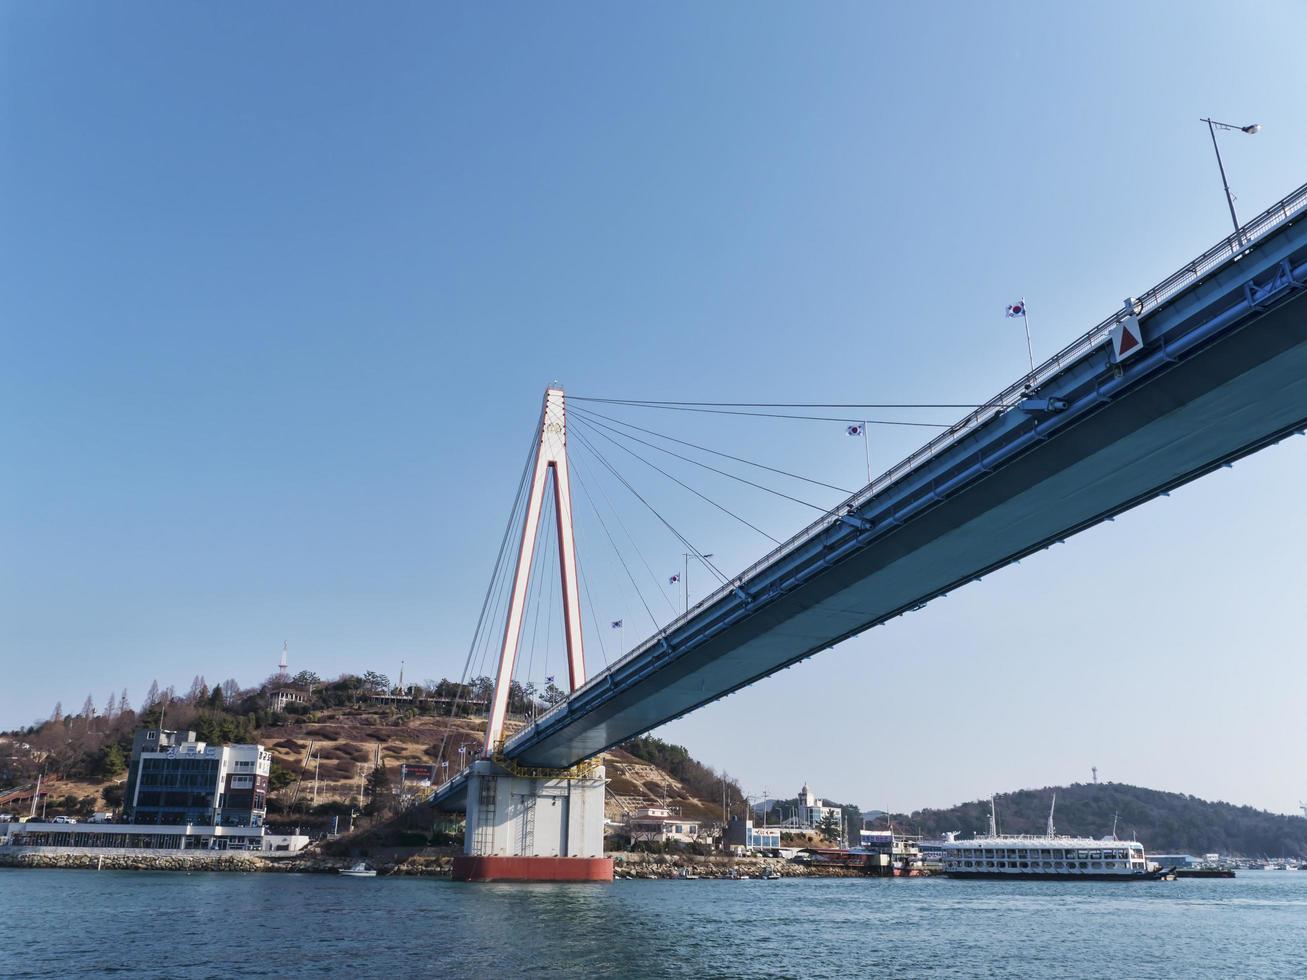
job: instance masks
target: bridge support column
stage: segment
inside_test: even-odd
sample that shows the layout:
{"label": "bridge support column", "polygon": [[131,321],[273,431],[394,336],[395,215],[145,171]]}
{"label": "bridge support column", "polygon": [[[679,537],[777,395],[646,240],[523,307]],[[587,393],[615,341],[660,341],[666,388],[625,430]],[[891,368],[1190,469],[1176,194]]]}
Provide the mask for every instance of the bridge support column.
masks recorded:
{"label": "bridge support column", "polygon": [[612,881],[613,860],[603,856],[605,779],[602,765],[568,777],[509,772],[491,760],[481,759],[472,764],[468,782],[464,854],[454,858],[453,879],[467,881]]}

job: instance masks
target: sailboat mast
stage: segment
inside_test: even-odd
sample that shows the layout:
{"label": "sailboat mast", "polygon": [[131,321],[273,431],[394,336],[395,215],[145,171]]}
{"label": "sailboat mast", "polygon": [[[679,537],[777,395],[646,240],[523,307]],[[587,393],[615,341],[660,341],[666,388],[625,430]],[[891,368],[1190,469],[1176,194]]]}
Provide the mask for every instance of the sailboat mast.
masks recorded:
{"label": "sailboat mast", "polygon": [[1054,813],[1056,798],[1056,794],[1054,791],[1052,798],[1047,823],[1046,836],[1050,838],[1055,837],[1054,820]]}

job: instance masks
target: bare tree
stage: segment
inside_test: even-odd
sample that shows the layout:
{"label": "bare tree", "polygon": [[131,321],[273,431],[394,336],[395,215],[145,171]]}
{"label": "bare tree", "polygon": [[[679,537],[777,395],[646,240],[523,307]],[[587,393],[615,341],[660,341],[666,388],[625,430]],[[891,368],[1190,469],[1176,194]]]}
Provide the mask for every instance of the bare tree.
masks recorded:
{"label": "bare tree", "polygon": [[115,714],[115,697],[113,692],[111,691],[106,700],[104,709],[101,715],[107,720],[112,720]]}
{"label": "bare tree", "polygon": [[240,694],[240,686],[234,678],[230,678],[222,683],[224,702],[229,705],[233,704]]}
{"label": "bare tree", "polygon": [[63,722],[63,714],[61,702],[56,702],[56,704],[51,715],[50,720],[55,723]]}
{"label": "bare tree", "polygon": [[161,694],[157,679],[152,681],[142,705],[142,710],[147,710],[153,707],[159,702]]}
{"label": "bare tree", "polygon": [[118,715],[121,716],[132,710],[128,698],[127,690],[124,688],[118,703]]}
{"label": "bare tree", "polygon": [[93,696],[88,693],[81,711],[80,716],[89,721],[95,717],[95,712]]}

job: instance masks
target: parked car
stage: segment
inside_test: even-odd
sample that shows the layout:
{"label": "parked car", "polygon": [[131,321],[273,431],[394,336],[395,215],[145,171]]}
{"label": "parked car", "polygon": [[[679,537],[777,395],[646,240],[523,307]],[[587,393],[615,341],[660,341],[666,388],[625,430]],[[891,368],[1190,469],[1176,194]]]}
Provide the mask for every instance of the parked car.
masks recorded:
{"label": "parked car", "polygon": [[77,824],[78,820],[75,818],[61,815],[53,817],[52,822],[56,824]]}
{"label": "parked car", "polygon": [[4,813],[0,813],[0,823],[10,823],[16,821],[16,817],[12,814]]}
{"label": "parked car", "polygon": [[105,824],[113,822],[113,812],[95,812],[88,818],[87,823],[96,824]]}

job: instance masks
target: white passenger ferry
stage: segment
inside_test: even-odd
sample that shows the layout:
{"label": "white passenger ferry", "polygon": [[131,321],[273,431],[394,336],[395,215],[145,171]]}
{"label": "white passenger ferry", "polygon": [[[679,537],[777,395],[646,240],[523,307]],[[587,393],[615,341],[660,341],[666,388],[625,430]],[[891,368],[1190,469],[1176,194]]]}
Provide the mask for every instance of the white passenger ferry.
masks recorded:
{"label": "white passenger ferry", "polygon": [[991,801],[990,831],[988,835],[968,840],[948,839],[942,845],[942,871],[947,877],[982,879],[1018,879],[1116,881],[1155,880],[1168,876],[1173,869],[1164,869],[1148,861],[1142,844],[1132,840],[1117,840],[1115,836],[1101,839],[1063,836],[1054,833],[1051,808],[1046,835],[998,835]]}

